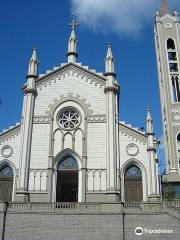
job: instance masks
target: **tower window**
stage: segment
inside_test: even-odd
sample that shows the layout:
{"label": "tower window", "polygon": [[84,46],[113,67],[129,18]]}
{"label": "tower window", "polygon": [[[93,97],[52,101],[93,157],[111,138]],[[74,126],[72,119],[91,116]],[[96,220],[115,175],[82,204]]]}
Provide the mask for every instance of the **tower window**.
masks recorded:
{"label": "tower window", "polygon": [[178,72],[178,68],[177,63],[169,63],[170,72]]}
{"label": "tower window", "polygon": [[177,52],[168,52],[168,60],[172,61],[176,61],[177,60],[176,53]]}
{"label": "tower window", "polygon": [[178,76],[174,76],[174,74],[171,78],[172,82],[173,97],[174,102],[180,102],[180,94],[179,81]]}
{"label": "tower window", "polygon": [[167,41],[167,49],[171,49],[175,50],[175,43],[174,42],[170,37]]}
{"label": "tower window", "polygon": [[175,47],[175,43],[173,39],[169,38],[167,41],[167,53],[169,68],[171,82],[172,90],[173,101],[176,102],[180,102],[180,85],[179,72],[178,74],[179,68],[177,58],[176,48]]}

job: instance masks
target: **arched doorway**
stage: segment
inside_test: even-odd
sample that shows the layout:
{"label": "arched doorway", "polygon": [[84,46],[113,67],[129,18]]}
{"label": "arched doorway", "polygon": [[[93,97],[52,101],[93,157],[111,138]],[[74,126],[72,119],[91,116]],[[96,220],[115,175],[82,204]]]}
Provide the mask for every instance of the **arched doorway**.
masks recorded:
{"label": "arched doorway", "polygon": [[140,168],[133,164],[126,169],[125,174],[124,180],[125,194],[125,201],[128,202],[138,202],[142,201],[143,197],[142,180],[142,173],[140,169]]}
{"label": "arched doorway", "polygon": [[57,174],[56,193],[56,202],[78,202],[78,164],[75,158],[71,156],[66,156],[68,157],[64,157],[59,163],[57,170]]}
{"label": "arched doorway", "polygon": [[7,164],[3,165],[0,169],[0,201],[12,201],[13,184],[13,178],[14,176],[13,171],[11,167],[8,165]]}

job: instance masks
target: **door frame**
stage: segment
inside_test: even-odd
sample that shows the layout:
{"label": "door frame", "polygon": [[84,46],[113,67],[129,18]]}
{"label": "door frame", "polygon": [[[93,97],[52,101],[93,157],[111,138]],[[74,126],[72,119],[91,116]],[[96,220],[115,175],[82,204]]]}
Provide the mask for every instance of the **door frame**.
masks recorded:
{"label": "door frame", "polygon": [[125,177],[124,179],[126,169],[131,165],[135,165],[135,166],[139,167],[140,171],[141,169],[142,177],[142,185],[143,197],[143,201],[147,201],[148,191],[147,173],[146,170],[143,164],[138,160],[133,158],[134,159],[130,159],[123,164],[121,168],[120,175],[121,173],[121,201],[124,202],[125,202]]}
{"label": "door frame", "polygon": [[80,158],[75,152],[70,149],[66,149],[62,151],[55,157],[55,159],[53,169],[52,181],[52,185],[51,187],[52,191],[51,192],[51,196],[52,202],[56,202],[56,194],[57,176],[57,169],[60,161],[66,157],[72,157],[77,161],[78,167],[77,172],[78,170],[78,202],[83,202],[83,194],[82,183],[83,179],[82,168],[82,162]]}
{"label": "door frame", "polygon": [[[125,196],[125,200],[127,203],[127,191],[126,187],[127,187],[126,183],[128,182],[128,183],[133,185],[134,183],[134,181],[139,181],[137,182],[141,183],[141,199],[142,197],[141,202],[143,199],[143,188],[142,183],[143,185],[142,180],[142,174],[141,172],[141,176],[137,176],[136,177],[134,176],[135,177],[131,176],[126,177],[125,175],[124,182],[124,184],[125,188],[124,186],[125,193],[124,191]],[[134,201],[129,201],[132,202]],[[134,164],[133,166],[135,166]],[[126,171],[125,172],[126,174]]]}
{"label": "door frame", "polygon": [[[65,174],[72,173],[76,173],[77,175],[77,189],[79,186],[78,182],[79,184],[79,170],[77,169],[78,170],[72,169],[74,170],[70,169],[67,169],[69,170],[63,169],[65,170],[58,170],[57,172],[57,176],[58,176],[58,172],[59,173],[61,174],[62,173],[67,173]],[[57,188],[57,183],[56,185],[56,190]],[[58,177],[57,177],[57,182],[58,181]],[[57,199],[57,194],[56,197]],[[77,201],[78,203],[78,198]],[[79,189],[78,190],[79,192]],[[78,192],[77,193],[78,195]]]}

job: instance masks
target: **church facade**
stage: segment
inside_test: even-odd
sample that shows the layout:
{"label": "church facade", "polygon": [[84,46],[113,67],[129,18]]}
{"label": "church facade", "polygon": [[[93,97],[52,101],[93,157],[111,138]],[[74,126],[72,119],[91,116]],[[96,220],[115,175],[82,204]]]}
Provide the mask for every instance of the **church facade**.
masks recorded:
{"label": "church facade", "polygon": [[[0,134],[0,196],[1,200],[29,202],[83,202],[126,201],[131,202],[155,200],[160,199],[160,184],[159,184],[157,151],[158,141],[154,137],[152,117],[149,108],[147,112],[145,132],[119,120],[119,85],[116,77],[111,44],[108,44],[105,62],[105,71],[103,75],[77,62],[77,41],[75,31],[77,24],[73,19],[71,26],[72,28],[68,44],[67,62],[42,75],[38,75],[38,62],[36,48],[34,48],[29,64],[27,80],[23,88],[24,96],[21,122]],[[174,21],[173,17],[166,12],[161,18],[170,18]],[[179,165],[172,164],[176,169],[176,175],[179,175]],[[176,44],[178,53],[180,57],[180,47],[178,40]]]}

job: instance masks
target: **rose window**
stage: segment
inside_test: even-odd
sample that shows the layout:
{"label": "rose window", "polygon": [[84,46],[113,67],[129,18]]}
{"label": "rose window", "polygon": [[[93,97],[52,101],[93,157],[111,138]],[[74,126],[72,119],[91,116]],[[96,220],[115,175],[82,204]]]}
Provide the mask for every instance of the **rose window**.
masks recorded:
{"label": "rose window", "polygon": [[59,124],[63,129],[67,130],[71,130],[75,128],[79,125],[81,121],[81,117],[78,111],[74,108],[66,108],[61,110],[58,116],[58,120]]}

